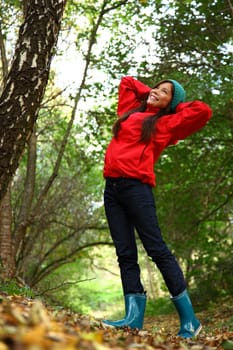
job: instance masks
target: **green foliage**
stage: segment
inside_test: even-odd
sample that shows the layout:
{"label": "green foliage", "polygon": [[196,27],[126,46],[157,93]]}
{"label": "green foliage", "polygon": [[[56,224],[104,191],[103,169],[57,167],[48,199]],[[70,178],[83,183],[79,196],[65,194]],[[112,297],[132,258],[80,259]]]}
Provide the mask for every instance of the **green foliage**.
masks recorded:
{"label": "green foliage", "polygon": [[170,299],[168,298],[160,298],[162,297],[152,300],[148,299],[146,310],[146,316],[151,317],[149,316],[153,317],[157,315],[164,315],[169,314],[174,312],[174,307]]}
{"label": "green foliage", "polygon": [[[216,259],[216,254],[214,260],[212,264],[206,264],[206,269],[203,263],[204,268],[202,271],[202,277],[197,280],[196,298],[199,304],[204,304],[209,303],[217,298],[225,297],[225,296],[233,294],[233,280],[232,271],[233,265],[232,260],[228,254],[221,254],[223,257]],[[202,296],[201,301],[197,296],[201,294]],[[228,248],[232,251],[232,245]]]}
{"label": "green foliage", "polygon": [[[62,305],[76,312],[87,313],[97,316],[102,316],[122,309],[122,297],[121,285],[117,263],[114,254],[114,248],[111,246],[108,247],[102,246],[100,250],[96,247],[84,250],[79,256],[74,263],[68,264],[58,269],[54,273],[50,275],[40,284],[39,288],[47,298],[55,305]],[[64,283],[64,276],[66,276],[66,280]]]}
{"label": "green foliage", "polygon": [[67,306],[76,312],[86,313],[90,314],[99,315],[107,314],[109,315],[116,314],[116,317],[119,316],[119,310],[124,309],[123,298],[120,285],[111,284],[111,291],[109,291],[110,285],[110,281],[107,281],[102,278],[98,278],[93,281],[85,282],[81,283],[77,288],[71,290],[68,294],[68,298],[63,301],[68,302]]}
{"label": "green foliage", "polygon": [[22,7],[21,1],[17,0],[8,0],[6,1],[2,1],[1,3],[0,10],[1,30],[1,34],[3,38],[3,39],[7,41],[7,47],[6,54],[7,52],[7,57],[9,60],[13,57],[13,53],[12,49],[14,48],[15,40],[17,34],[18,28],[23,19],[22,12]]}
{"label": "green foliage", "polygon": [[17,280],[13,279],[8,281],[0,282],[0,288],[1,292],[4,292],[10,295],[22,295],[27,297],[30,298],[34,297],[35,295],[32,289],[31,289],[27,286],[22,286]]}

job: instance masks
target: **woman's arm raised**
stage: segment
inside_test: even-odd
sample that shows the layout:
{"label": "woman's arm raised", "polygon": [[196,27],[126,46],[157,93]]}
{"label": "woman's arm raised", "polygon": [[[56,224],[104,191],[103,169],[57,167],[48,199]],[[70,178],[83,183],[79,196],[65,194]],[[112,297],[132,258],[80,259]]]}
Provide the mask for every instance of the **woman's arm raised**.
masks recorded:
{"label": "woman's arm raised", "polygon": [[118,105],[117,112],[118,116],[120,116],[124,113],[139,106],[144,99],[146,99],[151,89],[147,86],[141,82],[130,76],[127,76],[122,78],[119,86]]}
{"label": "woman's arm raised", "polygon": [[212,115],[212,111],[210,107],[202,101],[197,100],[190,102],[184,102],[179,104],[176,109],[176,113],[163,117],[159,120],[156,126],[162,133],[169,133],[171,136],[171,144],[175,144],[178,140],[182,140],[204,127],[211,117]]}

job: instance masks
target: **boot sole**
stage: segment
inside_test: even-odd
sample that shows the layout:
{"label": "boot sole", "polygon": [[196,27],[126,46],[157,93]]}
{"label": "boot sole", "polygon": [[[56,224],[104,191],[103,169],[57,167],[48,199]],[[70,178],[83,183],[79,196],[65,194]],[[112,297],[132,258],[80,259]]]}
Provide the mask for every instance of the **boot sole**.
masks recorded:
{"label": "boot sole", "polygon": [[102,327],[105,328],[118,328],[120,327],[116,326],[104,323],[105,322],[101,322]]}
{"label": "boot sole", "polygon": [[121,326],[117,325],[113,325],[107,324],[103,322],[101,322],[99,323],[103,326],[102,327],[107,329],[108,328],[114,329],[112,328],[119,329],[123,329],[127,328],[134,329],[142,330],[142,328],[130,327],[132,326],[124,325]]}
{"label": "boot sole", "polygon": [[202,324],[200,324],[200,325],[196,331],[195,330],[194,336],[197,336],[200,332],[202,328]]}

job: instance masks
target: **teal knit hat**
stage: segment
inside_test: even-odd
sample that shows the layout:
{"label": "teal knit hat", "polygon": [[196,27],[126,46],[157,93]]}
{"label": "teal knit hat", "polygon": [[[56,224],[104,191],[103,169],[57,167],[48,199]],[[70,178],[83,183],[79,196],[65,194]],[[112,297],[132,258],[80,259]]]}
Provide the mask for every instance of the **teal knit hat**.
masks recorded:
{"label": "teal knit hat", "polygon": [[173,97],[171,103],[171,112],[175,112],[175,110],[177,106],[180,102],[184,102],[186,93],[184,89],[176,80],[168,79],[173,85],[174,93],[173,92]]}

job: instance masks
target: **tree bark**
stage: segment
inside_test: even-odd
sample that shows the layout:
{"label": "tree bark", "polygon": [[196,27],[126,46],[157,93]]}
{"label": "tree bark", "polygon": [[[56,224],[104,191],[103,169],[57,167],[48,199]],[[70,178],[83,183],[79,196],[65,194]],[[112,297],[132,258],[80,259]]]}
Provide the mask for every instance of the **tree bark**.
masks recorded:
{"label": "tree bark", "polygon": [[[5,194],[0,202],[0,257],[2,268],[0,275],[0,278],[3,280],[11,278],[15,275],[16,268],[15,253],[14,246],[12,238],[12,220],[11,197],[11,183],[9,183],[8,187]],[[2,68],[2,73],[4,85],[6,81],[6,79],[8,72],[8,64],[5,45],[4,37],[2,32],[1,23],[0,24],[0,48]]]}
{"label": "tree bark", "polygon": [[25,10],[25,20],[20,29],[14,57],[0,100],[0,200],[2,199],[13,176],[17,168],[20,157],[24,149],[26,143],[33,129],[44,93],[48,78],[51,60],[57,40],[66,0],[30,0]]}
{"label": "tree bark", "polygon": [[12,278],[15,274],[16,266],[15,268],[14,250],[14,246],[12,241],[11,228],[12,224],[11,205],[11,196],[10,185],[1,202],[0,209],[0,250],[1,264],[2,270],[1,268],[0,278],[4,280],[8,278]]}
{"label": "tree bark", "polygon": [[35,129],[34,125],[33,131],[30,137],[28,144],[27,170],[26,175],[23,195],[22,198],[22,202],[19,214],[19,218],[14,232],[15,248],[15,254],[17,255],[20,245],[23,241],[29,224],[29,219],[31,212],[31,210],[33,199],[35,187],[36,169],[36,156],[37,138]]}

